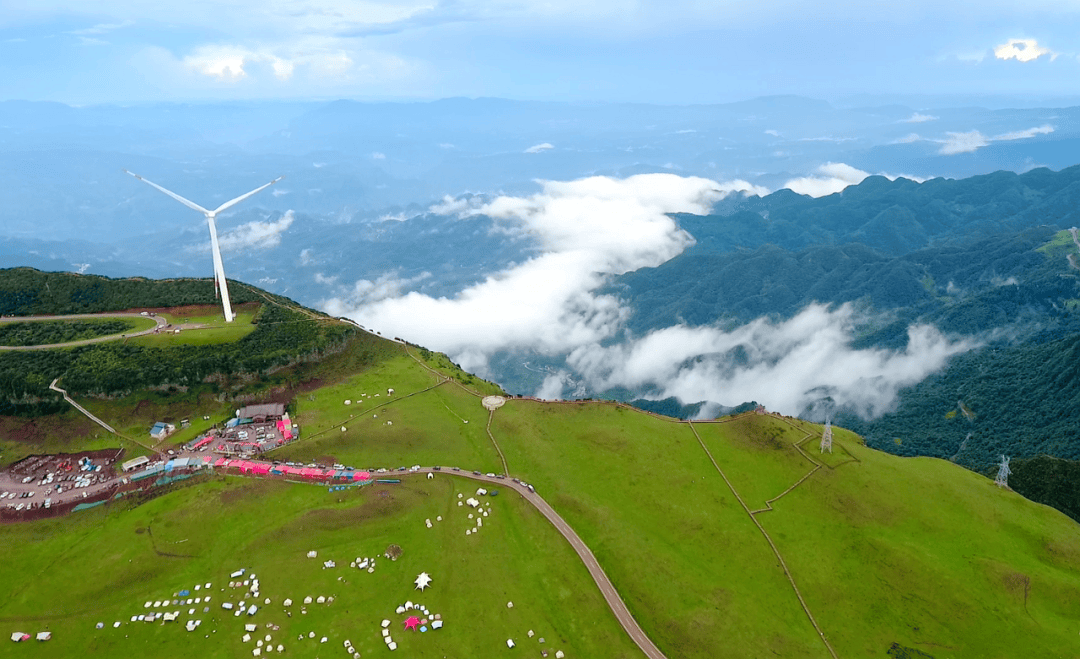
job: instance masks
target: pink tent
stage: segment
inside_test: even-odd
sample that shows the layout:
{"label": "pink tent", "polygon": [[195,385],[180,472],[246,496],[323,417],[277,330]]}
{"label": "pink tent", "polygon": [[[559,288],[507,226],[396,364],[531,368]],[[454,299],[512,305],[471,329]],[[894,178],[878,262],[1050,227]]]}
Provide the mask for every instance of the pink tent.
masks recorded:
{"label": "pink tent", "polygon": [[216,467],[220,467],[226,464],[228,461],[226,458],[222,457],[217,459],[214,463],[215,468]]}
{"label": "pink tent", "polygon": [[369,472],[363,471],[361,472],[355,472],[353,475],[353,481],[363,481],[370,480],[371,476]]}
{"label": "pink tent", "polygon": [[263,463],[257,463],[253,465],[252,472],[258,475],[267,475],[270,471],[270,465]]}

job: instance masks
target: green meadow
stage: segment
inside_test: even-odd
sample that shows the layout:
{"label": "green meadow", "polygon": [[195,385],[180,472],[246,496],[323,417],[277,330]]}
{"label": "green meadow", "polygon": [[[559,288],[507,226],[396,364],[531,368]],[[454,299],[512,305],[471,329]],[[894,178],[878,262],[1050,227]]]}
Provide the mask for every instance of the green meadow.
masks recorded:
{"label": "green meadow", "polygon": [[[531,483],[585,541],[648,636],[670,657],[847,657],[880,656],[959,657],[1073,656],[1080,610],[1080,542],[1074,522],[947,461],[902,458],[870,450],[851,432],[834,427],[833,453],[819,453],[821,426],[792,419],[752,414],[690,425],[611,403],[549,403],[512,398],[491,415],[480,400],[500,389],[459,370],[444,356],[362,334],[340,353],[247,382],[243,401],[290,398],[292,415],[301,427],[301,439],[268,455],[274,459],[392,469],[405,482],[328,492],[325,487],[217,476],[178,488],[139,505],[125,500],[58,519],[0,527],[0,539],[9,554],[0,571],[11,595],[0,613],[13,631],[55,631],[49,650],[57,656],[185,655],[244,656],[268,633],[295,656],[334,656],[348,639],[363,656],[385,651],[378,622],[390,618],[393,637],[409,657],[486,657],[505,651],[508,637],[530,653],[563,649],[569,658],[641,656],[609,611],[577,555],[537,512],[510,490],[484,500],[492,512],[476,534],[457,495],[469,496],[477,487],[447,469],[430,480],[395,470],[417,464],[502,472],[501,448],[511,475]],[[184,442],[240,405],[227,392],[200,385],[187,390],[140,392],[123,399],[81,401],[96,414],[142,442],[154,420],[190,418],[193,426],[169,440]],[[116,439],[67,412],[28,424],[0,418],[0,461],[35,448],[116,445]],[[206,581],[214,584],[209,612],[183,610],[179,623],[130,623],[145,603]],[[257,574],[271,603],[249,620],[221,610],[229,573],[242,567]],[[443,615],[447,628],[426,633],[404,632],[394,608],[410,598]],[[379,558],[373,575],[346,567],[356,557],[380,556],[391,542],[405,549],[397,563]],[[429,592],[413,591],[412,580],[424,570],[435,579]],[[298,606],[308,596],[334,595],[332,605]],[[246,622],[260,624],[250,644],[240,641]],[[189,633],[181,624],[190,617],[204,622]],[[288,615],[280,603],[288,596],[296,602]]]}
{"label": "green meadow", "polygon": [[167,347],[177,345],[208,345],[225,343],[238,340],[251,333],[255,328],[254,320],[260,306],[260,303],[245,303],[234,308],[234,321],[226,324],[220,308],[211,306],[182,307],[182,311],[173,313],[165,312],[159,314],[173,325],[197,325],[204,326],[197,329],[182,329],[179,334],[162,332],[158,334],[151,334],[131,339],[132,344],[148,347]]}
{"label": "green meadow", "polygon": [[[319,486],[221,477],[180,488],[136,507],[121,502],[64,518],[0,527],[7,556],[0,570],[8,596],[0,606],[0,618],[11,631],[53,631],[49,656],[245,657],[267,633],[290,656],[343,656],[346,639],[364,656],[385,651],[380,622],[387,618],[399,652],[415,657],[490,656],[506,651],[507,638],[521,646],[563,651],[575,657],[637,657],[641,654],[620,628],[574,552],[542,516],[517,496],[478,497],[491,506],[482,527],[473,533],[475,510],[457,505],[459,493],[470,497],[477,488],[466,480],[441,473],[431,480],[412,476],[399,485],[375,485],[335,492]],[[397,605],[416,601],[442,616],[446,627],[424,633],[404,630]],[[259,600],[228,586],[230,573],[243,567],[260,579]],[[182,589],[191,590],[190,597],[211,595],[210,602],[146,609],[144,602],[171,599]],[[181,610],[177,622],[130,622],[132,615]],[[260,610],[250,617],[221,609],[221,602],[257,604]],[[373,574],[349,567],[356,557],[376,557]],[[434,580],[426,592],[416,590],[413,581],[424,571]],[[391,542],[404,550],[397,562],[382,557]],[[333,596],[333,603],[302,605],[304,597]],[[250,642],[243,643],[244,624],[258,624]],[[193,633],[184,629],[187,619],[203,621]],[[36,650],[5,645],[6,653]],[[324,569],[324,560],[335,560],[335,568]],[[309,550],[318,551],[318,559],[306,558]],[[213,587],[194,592],[195,583]]]}

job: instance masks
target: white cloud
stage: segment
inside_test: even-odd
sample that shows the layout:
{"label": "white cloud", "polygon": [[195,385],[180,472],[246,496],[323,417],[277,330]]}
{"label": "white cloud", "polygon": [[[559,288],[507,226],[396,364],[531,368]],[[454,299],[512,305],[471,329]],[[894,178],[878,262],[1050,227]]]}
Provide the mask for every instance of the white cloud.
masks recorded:
{"label": "white cloud", "polygon": [[543,400],[560,400],[563,396],[563,391],[569,374],[563,370],[558,371],[560,372],[550,374],[546,376],[537,392],[535,393],[535,397]]}
{"label": "white cloud", "polygon": [[982,147],[986,146],[990,143],[985,136],[977,130],[966,132],[946,132],[947,138],[943,142],[939,152],[944,155],[950,155],[973,152]]}
{"label": "white cloud", "polygon": [[225,81],[237,81],[248,75],[245,66],[251,61],[261,61],[267,56],[236,46],[203,46],[198,48],[192,53],[183,58],[183,63],[187,68],[203,75]]}
{"label": "white cloud", "polygon": [[543,151],[549,150],[555,148],[551,143],[543,143],[537,144],[525,149],[524,153],[530,154],[534,154],[539,153]]}
{"label": "white cloud", "polygon": [[567,364],[581,373],[596,391],[619,386],[637,390],[645,386],[659,391],[658,398],[674,396],[686,404],[706,400],[730,406],[753,399],[773,410],[794,415],[813,405],[848,409],[868,419],[891,410],[898,392],[942,368],[950,357],[976,346],[970,339],[950,340],[931,326],[912,326],[908,331],[909,340],[906,350],[856,349],[850,347],[859,321],[849,304],[832,311],[823,305],[811,305],[789,320],[776,323],[761,319],[727,332],[717,328],[676,326],[655,331],[638,340],[608,347],[593,344],[581,346],[570,354]]}
{"label": "white cloud", "polygon": [[235,45],[205,45],[197,48],[183,59],[184,66],[199,74],[227,82],[238,81],[248,76],[247,66],[267,62],[277,80],[286,81],[292,77],[297,61],[285,59],[268,50],[258,51]]}
{"label": "white cloud", "polygon": [[481,206],[483,202],[482,198],[478,197],[454,197],[446,194],[440,202],[429,207],[430,212],[440,215],[444,215],[448,216],[452,215],[465,216]]}
{"label": "white cloud", "polygon": [[307,265],[313,262],[312,253],[311,248],[306,248],[301,251],[299,256],[301,265]]}
{"label": "white cloud", "polygon": [[915,133],[911,133],[903,137],[899,138],[892,143],[897,144],[906,144],[918,142],[924,140],[919,134]]}
{"label": "white cloud", "polygon": [[374,152],[371,154],[371,158],[375,160],[385,160],[386,157],[384,153],[378,152]]}
{"label": "white cloud", "polygon": [[1002,60],[1014,59],[1020,62],[1029,62],[1037,59],[1044,55],[1050,55],[1051,60],[1055,59],[1058,55],[1047,48],[1040,47],[1035,39],[1011,39],[1003,44],[994,47],[994,53],[995,57]]}
{"label": "white cloud", "polygon": [[69,31],[68,33],[74,35],[99,35],[134,25],[134,21],[130,20],[126,20],[119,23],[100,23],[88,28]]}
{"label": "white cloud", "polygon": [[1040,126],[1006,133],[990,137],[985,136],[978,130],[967,132],[947,132],[947,140],[937,140],[943,144],[938,153],[946,155],[974,152],[978,149],[986,146],[995,141],[1008,141],[1033,138],[1038,135],[1054,133],[1054,127],[1048,124]]}
{"label": "white cloud", "polygon": [[293,210],[289,210],[282,217],[275,221],[255,221],[240,225],[221,234],[219,238],[219,248],[223,251],[239,251],[249,249],[270,249],[280,245],[282,234],[290,227],[294,220]]}
{"label": "white cloud", "polygon": [[1006,141],[1010,140],[1027,139],[1043,134],[1049,134],[1054,132],[1054,127],[1050,125],[1042,125],[1044,126],[1035,127],[1018,131],[1008,132],[991,138],[996,141],[999,140]]}
{"label": "white cloud", "polygon": [[[782,187],[787,188],[797,193],[813,197],[820,197],[840,192],[850,185],[857,185],[871,174],[846,164],[829,162],[818,167],[815,171],[815,175],[795,178],[786,182]],[[904,174],[895,174],[880,172],[877,174],[892,181],[902,177],[920,183],[926,179],[915,176]]]}
{"label": "white cloud", "polygon": [[870,174],[866,172],[850,166],[844,163],[835,163],[829,162],[817,168],[815,176],[800,177],[789,180],[782,186],[800,194],[816,197],[825,196],[839,192],[850,185],[861,183]]}
{"label": "white cloud", "polygon": [[271,194],[276,197],[287,195],[291,191],[280,188],[275,188]]}
{"label": "white cloud", "polygon": [[938,120],[937,116],[926,114],[922,114],[918,112],[914,112],[911,117],[900,121],[903,123],[921,123]]}
{"label": "white cloud", "polygon": [[[401,296],[402,292],[432,277],[431,272],[424,272],[414,277],[408,278],[401,278],[395,273],[386,273],[374,280],[359,280],[340,297],[326,303],[326,307],[333,310],[338,315],[345,315],[349,308],[355,308],[378,303]],[[336,283],[337,277],[325,277],[317,272],[315,279],[317,283],[328,285]]]}
{"label": "white cloud", "polygon": [[488,355],[502,349],[527,347],[546,354],[558,354],[615,335],[629,313],[615,297],[594,292],[609,276],[664,263],[693,243],[693,237],[678,228],[667,212],[707,213],[714,202],[735,190],[763,191],[744,182],[719,183],[707,179],[666,174],[644,174],[621,180],[597,176],[569,182],[541,181],[542,191],[529,197],[500,196],[486,203],[477,196],[467,200],[444,199],[432,212],[489,216],[503,232],[533,237],[541,254],[493,275],[450,298],[435,298],[415,292],[360,305],[355,291],[320,303],[335,315],[347,315],[388,335],[401,336],[452,355],[467,368],[483,371]]}
{"label": "white cloud", "polygon": [[395,214],[386,213],[378,217],[376,221],[383,222],[391,221],[398,222],[403,222],[416,217],[416,214],[407,214],[404,212],[400,212]]}
{"label": "white cloud", "polygon": [[764,131],[764,133],[775,137],[780,137],[781,135],[782,134],[778,131],[774,129],[768,129]]}

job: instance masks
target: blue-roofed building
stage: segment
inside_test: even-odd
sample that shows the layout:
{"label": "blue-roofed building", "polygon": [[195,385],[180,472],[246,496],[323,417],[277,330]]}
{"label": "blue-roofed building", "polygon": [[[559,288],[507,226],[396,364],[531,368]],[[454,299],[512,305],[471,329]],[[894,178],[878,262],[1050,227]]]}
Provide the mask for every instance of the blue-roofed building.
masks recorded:
{"label": "blue-roofed building", "polygon": [[151,437],[158,440],[163,439],[176,430],[175,425],[162,422],[156,422],[150,432]]}

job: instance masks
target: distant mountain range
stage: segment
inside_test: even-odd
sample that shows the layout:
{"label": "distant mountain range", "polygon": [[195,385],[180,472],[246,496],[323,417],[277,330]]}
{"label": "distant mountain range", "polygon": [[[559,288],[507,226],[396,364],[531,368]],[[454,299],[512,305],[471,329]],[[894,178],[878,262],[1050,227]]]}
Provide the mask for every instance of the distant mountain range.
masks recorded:
{"label": "distant mountain range", "polygon": [[[761,319],[789,320],[812,304],[852,304],[859,322],[852,348],[904,349],[912,324],[929,323],[949,336],[964,336],[983,347],[951,359],[946,369],[901,392],[897,410],[870,421],[830,407],[827,395],[807,415],[831,414],[866,435],[870,444],[899,453],[941,455],[980,469],[1002,452],[1080,457],[1079,423],[1066,404],[1073,395],[1069,342],[1077,333],[1077,271],[1066,258],[1076,247],[1062,231],[1079,223],[1080,172],[1075,165],[1080,108],[996,109],[904,106],[842,107],[800,97],[771,97],[717,106],[593,105],[454,98],[430,103],[276,103],[77,107],[13,101],[0,103],[0,264],[123,276],[208,276],[211,270],[203,219],[121,173],[128,168],[205,205],[285,174],[284,182],[219,220],[228,275],[314,306],[360,282],[393,281],[386,295],[452,296],[543,250],[533,236],[502,233],[486,215],[459,216],[434,204],[537,191],[536,179],[570,180],[586,176],[667,172],[721,181],[740,179],[762,191],[787,185],[817,194],[851,182],[841,193],[816,198],[784,189],[762,196],[731,193],[708,216],[675,215],[695,244],[664,264],[613,277],[600,290],[627,303],[624,338],[670,327],[735,327]],[[535,393],[547,376],[566,370],[565,395],[666,399],[655,387],[589,387],[560,356],[525,350],[492,356],[487,373],[515,393]],[[686,400],[674,401],[694,415],[737,406],[746,400]]]}

